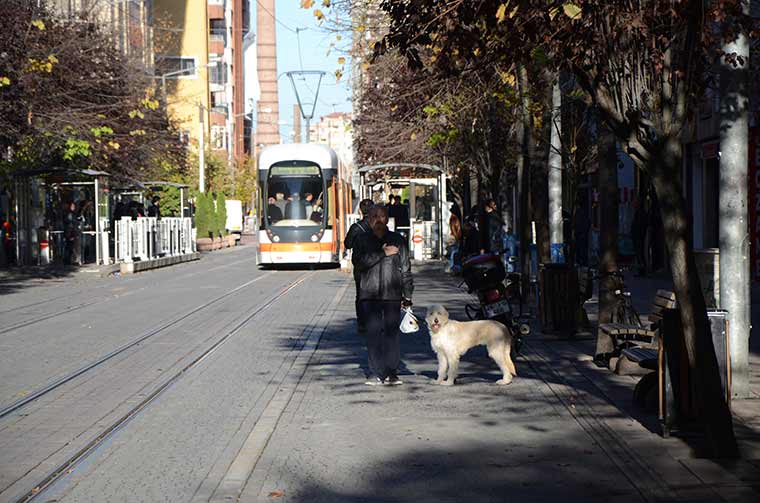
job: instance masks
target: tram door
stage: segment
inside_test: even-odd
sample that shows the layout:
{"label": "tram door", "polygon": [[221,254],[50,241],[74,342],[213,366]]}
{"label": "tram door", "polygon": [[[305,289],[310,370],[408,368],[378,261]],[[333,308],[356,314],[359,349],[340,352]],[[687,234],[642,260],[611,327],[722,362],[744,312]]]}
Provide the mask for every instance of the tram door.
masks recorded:
{"label": "tram door", "polygon": [[441,230],[440,225],[441,219],[440,210],[441,206],[439,196],[438,179],[417,179],[410,183],[409,190],[410,219],[412,223],[412,228],[410,234],[410,249],[415,260],[427,260],[440,258],[441,242]]}

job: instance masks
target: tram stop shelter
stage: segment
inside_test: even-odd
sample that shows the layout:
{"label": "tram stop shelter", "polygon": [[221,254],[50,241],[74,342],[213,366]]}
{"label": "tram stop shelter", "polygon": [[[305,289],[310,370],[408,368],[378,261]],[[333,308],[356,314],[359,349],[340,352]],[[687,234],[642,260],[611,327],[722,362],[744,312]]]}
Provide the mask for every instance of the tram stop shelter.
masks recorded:
{"label": "tram stop shelter", "polygon": [[[95,170],[52,167],[19,171],[11,174],[14,186],[14,209],[16,217],[16,256],[18,265],[48,264],[52,262],[65,263],[85,263],[104,264],[109,262],[109,206],[110,174]],[[67,228],[71,228],[76,214],[76,238],[66,238]]]}
{"label": "tram stop shelter", "polygon": [[[188,185],[169,181],[140,181],[132,179],[122,179],[118,187],[112,187],[111,193],[112,199],[111,204],[114,209],[120,203],[128,206],[130,202],[135,201],[146,208],[150,203],[150,199],[157,194],[162,200],[162,215],[176,217],[192,217],[192,212],[187,195]],[[166,206],[168,190],[176,189],[178,199],[175,205]]]}
{"label": "tram stop shelter", "polygon": [[445,252],[445,246],[449,236],[448,222],[450,215],[450,209],[447,200],[447,175],[439,166],[427,164],[394,163],[360,167],[358,171],[360,199],[370,198],[377,204],[387,204],[391,195],[400,196],[409,216],[409,223],[392,221],[388,224],[397,231],[408,236],[410,249],[415,260],[443,259]]}

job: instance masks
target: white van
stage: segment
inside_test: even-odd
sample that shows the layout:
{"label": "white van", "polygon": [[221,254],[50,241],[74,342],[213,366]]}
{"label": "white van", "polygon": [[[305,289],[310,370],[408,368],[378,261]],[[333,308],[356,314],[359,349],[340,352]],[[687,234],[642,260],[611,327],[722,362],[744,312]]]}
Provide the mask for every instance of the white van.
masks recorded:
{"label": "white van", "polygon": [[242,202],[239,200],[226,200],[226,224],[225,226],[228,232],[240,234],[242,232],[243,224],[243,217]]}

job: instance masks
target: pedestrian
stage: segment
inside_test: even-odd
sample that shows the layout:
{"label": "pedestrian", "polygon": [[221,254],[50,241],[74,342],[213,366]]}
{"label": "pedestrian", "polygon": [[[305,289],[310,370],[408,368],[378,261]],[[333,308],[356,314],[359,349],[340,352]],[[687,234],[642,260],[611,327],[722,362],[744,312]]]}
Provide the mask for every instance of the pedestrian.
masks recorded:
{"label": "pedestrian", "polygon": [[636,275],[640,277],[646,276],[647,268],[645,248],[647,229],[649,219],[645,207],[641,200],[634,200],[635,211],[631,226],[631,235],[635,252],[638,271]]}
{"label": "pedestrian", "polygon": [[486,201],[484,210],[486,215],[487,239],[488,250],[492,253],[501,253],[503,250],[503,229],[505,225],[503,220],[500,217],[497,210],[498,208],[495,200],[490,199]]}
{"label": "pedestrian", "polygon": [[381,206],[373,206],[369,211],[368,221],[371,231],[363,234],[354,242],[353,264],[359,273],[360,310],[366,326],[369,374],[368,385],[398,385],[402,383],[397,374],[400,362],[399,329],[402,307],[406,308],[412,305],[413,282],[407,241],[400,234],[389,231],[387,210]]}
{"label": "pedestrian", "polygon": [[448,268],[449,272],[455,273],[459,272],[459,265],[461,261],[459,256],[460,252],[460,246],[462,239],[462,229],[461,222],[455,211],[452,211],[450,216],[449,223],[450,238],[449,241],[449,261]]}
{"label": "pedestrian", "polygon": [[64,233],[65,239],[64,262],[68,265],[81,265],[81,235],[82,229],[80,217],[77,210],[77,204],[72,199],[68,204],[67,210],[64,216]]}
{"label": "pedestrian", "polygon": [[[353,249],[355,241],[362,235],[371,231],[371,229],[368,221],[369,217],[369,212],[373,205],[372,199],[365,199],[359,202],[359,209],[362,219],[352,224],[349,229],[345,237],[344,242],[345,249],[349,250]],[[355,301],[355,309],[357,320],[357,329],[360,334],[366,333],[366,327],[361,316],[360,307],[360,277],[358,269],[354,267],[353,272],[355,283],[356,292]]]}
{"label": "pedestrian", "polygon": [[154,217],[161,220],[160,205],[160,196],[154,196],[151,200],[151,204],[146,212],[149,217]]}

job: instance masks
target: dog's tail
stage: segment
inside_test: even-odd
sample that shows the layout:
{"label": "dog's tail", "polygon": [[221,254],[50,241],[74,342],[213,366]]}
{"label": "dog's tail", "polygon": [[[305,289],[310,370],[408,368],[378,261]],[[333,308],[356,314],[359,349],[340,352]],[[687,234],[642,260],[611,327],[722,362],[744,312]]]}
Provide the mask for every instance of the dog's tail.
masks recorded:
{"label": "dog's tail", "polygon": [[507,365],[509,371],[513,376],[517,376],[517,372],[516,367],[511,357],[511,344],[505,344],[505,361]]}

